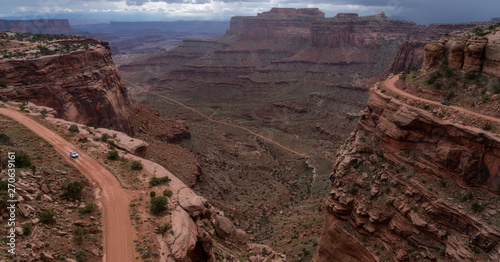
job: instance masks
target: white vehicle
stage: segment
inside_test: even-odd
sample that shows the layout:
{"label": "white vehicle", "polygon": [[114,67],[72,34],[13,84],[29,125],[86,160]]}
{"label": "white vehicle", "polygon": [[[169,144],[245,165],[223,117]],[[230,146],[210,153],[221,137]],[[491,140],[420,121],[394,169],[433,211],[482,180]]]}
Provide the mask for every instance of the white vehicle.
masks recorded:
{"label": "white vehicle", "polygon": [[75,158],[79,157],[78,156],[77,152],[75,151],[70,151],[69,153],[70,157]]}

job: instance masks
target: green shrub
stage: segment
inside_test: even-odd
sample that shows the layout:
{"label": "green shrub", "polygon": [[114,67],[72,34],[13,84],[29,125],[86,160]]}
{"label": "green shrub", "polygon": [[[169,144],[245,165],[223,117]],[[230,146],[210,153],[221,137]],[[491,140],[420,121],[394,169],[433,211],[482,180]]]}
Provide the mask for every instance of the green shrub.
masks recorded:
{"label": "green shrub", "polygon": [[468,72],[464,74],[464,78],[467,80],[473,80],[477,78],[477,74],[473,72]]}
{"label": "green shrub", "polygon": [[358,188],[353,186],[354,187],[352,187],[346,192],[354,196],[357,195],[358,191]]}
{"label": "green shrub", "polygon": [[465,202],[469,200],[472,200],[473,199],[473,195],[471,191],[468,191],[463,197],[462,195],[461,202]]}
{"label": "green shrub", "polygon": [[470,248],[473,253],[478,254],[482,253],[481,249],[474,245],[469,245]]}
{"label": "green shrub", "polygon": [[102,133],[100,140],[103,142],[107,142],[107,141],[109,137],[109,135],[105,133],[103,135]]}
{"label": "green shrub", "polygon": [[110,160],[114,161],[119,159],[119,155],[117,151],[115,150],[111,150],[113,151],[108,151],[107,155],[107,159]]}
{"label": "green shrub", "polygon": [[76,182],[65,182],[62,186],[61,188],[63,197],[66,198],[74,200],[80,200],[84,186],[84,184],[78,181],[74,181]]}
{"label": "green shrub", "polygon": [[453,69],[451,69],[451,68],[447,66],[443,68],[444,76],[447,78],[449,78],[453,76]]}
{"label": "green shrub", "polygon": [[137,160],[135,160],[131,162],[131,167],[129,167],[133,170],[142,170],[143,168],[143,166],[141,162]]}
{"label": "green shrub", "polygon": [[4,82],[0,82],[0,88],[6,88],[7,86]]}
{"label": "green shrub", "polygon": [[167,197],[171,197],[173,194],[174,193],[170,190],[164,190],[163,193],[163,195]]}
{"label": "green shrub", "polygon": [[53,224],[57,221],[54,219],[55,213],[53,210],[44,210],[38,214],[38,217],[42,223],[47,224]]}
{"label": "green shrub", "polygon": [[87,203],[84,207],[79,208],[78,211],[81,214],[85,214],[94,212],[94,211],[96,208],[97,207],[95,203],[91,202]]}
{"label": "green shrub", "polygon": [[43,117],[45,117],[47,114],[48,113],[46,109],[44,108],[44,109],[40,111],[42,112],[40,112]]}
{"label": "green shrub", "polygon": [[157,225],[157,229],[160,234],[162,234],[166,232],[171,230],[172,229],[172,225],[169,223],[162,223],[164,224],[159,224]]}
{"label": "green shrub", "polygon": [[22,168],[27,167],[29,167],[31,164],[31,158],[28,154],[21,151],[22,152],[17,152],[15,153],[16,159],[16,167]]}
{"label": "green shrub", "polygon": [[475,35],[479,36],[483,36],[485,34],[484,29],[478,26],[479,27],[477,27],[472,30]]}
{"label": "green shrub", "polygon": [[0,145],[11,145],[13,144],[12,140],[8,135],[1,133],[0,134]]}
{"label": "green shrub", "polygon": [[69,131],[73,133],[78,133],[79,131],[79,129],[77,125],[73,124],[68,128],[68,132]]}
{"label": "green shrub", "polygon": [[21,227],[23,230],[24,235],[26,235],[26,236],[31,234],[33,227],[31,223],[25,223],[27,224],[23,224]]}
{"label": "green shrub", "polygon": [[155,191],[151,191],[150,193],[150,197],[152,198],[156,197],[156,192]]}
{"label": "green shrub", "polygon": [[159,197],[155,197],[151,199],[150,213],[154,215],[160,215],[160,214],[168,209],[167,207],[168,201],[166,197],[161,196]]}
{"label": "green shrub", "polygon": [[82,137],[84,138],[79,138],[78,142],[84,143],[88,143],[89,141],[87,137]]}
{"label": "green shrub", "polygon": [[159,178],[155,177],[152,177],[149,182],[149,184],[151,187],[163,184],[169,183],[172,180],[167,176]]}
{"label": "green shrub", "polygon": [[487,123],[484,123],[481,127],[483,130],[488,131],[492,130],[493,129],[493,125],[489,122],[485,122]]}
{"label": "green shrub", "polygon": [[74,232],[73,230],[73,235],[75,239],[78,243],[80,243],[84,241],[86,236],[89,232],[87,228],[79,227],[75,227]]}
{"label": "green shrub", "polygon": [[483,210],[483,208],[479,203],[473,202],[475,203],[472,203],[471,207],[474,212],[479,212]]}
{"label": "green shrub", "polygon": [[83,262],[87,260],[87,256],[85,251],[81,250],[78,250],[77,252],[76,250],[75,257],[78,262]]}

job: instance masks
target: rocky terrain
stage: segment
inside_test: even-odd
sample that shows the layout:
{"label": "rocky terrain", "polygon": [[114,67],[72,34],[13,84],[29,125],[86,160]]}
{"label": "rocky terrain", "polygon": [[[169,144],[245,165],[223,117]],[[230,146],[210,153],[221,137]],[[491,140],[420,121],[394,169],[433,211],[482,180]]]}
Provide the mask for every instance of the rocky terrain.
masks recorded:
{"label": "rocky terrain", "polygon": [[[498,155],[498,121],[497,115],[498,99],[495,90],[500,87],[496,63],[498,25],[494,24],[484,29],[480,27],[470,30],[453,33],[442,39],[425,44],[422,70],[405,70],[394,87],[404,91],[397,93],[389,87],[394,81],[380,82],[371,89],[367,107],[362,113],[356,129],[338,152],[334,170],[330,177],[332,187],[326,203],[327,209],[324,227],[315,256],[315,261],[498,261],[500,255],[498,243],[500,236],[499,194]],[[479,92],[483,98],[480,103],[474,102],[475,98],[472,94]],[[438,102],[445,98],[455,106],[447,107]]]}
{"label": "rocky terrain", "polygon": [[112,60],[108,42],[88,38],[12,33],[2,33],[1,43],[3,56],[0,60],[0,98],[15,100],[28,100],[38,104],[53,108],[57,111],[59,117],[68,120],[92,126],[106,127],[131,133],[131,128],[127,117],[126,106],[129,104],[125,87],[120,81],[120,76]]}
{"label": "rocky terrain", "polygon": [[[10,217],[7,200],[9,199],[8,190],[13,188],[7,185],[7,152],[16,152],[16,167],[15,197],[17,201],[15,234],[16,238],[16,261],[53,261],[57,260],[74,261],[84,258],[88,261],[102,261],[102,234],[101,213],[98,208],[95,192],[96,185],[84,177],[72,165],[68,163],[46,142],[27,129],[8,118],[0,116],[0,172],[2,185],[0,189],[1,201],[1,211],[0,222],[2,226],[1,234],[4,238],[9,235],[7,224]],[[5,261],[13,261],[7,250],[9,246],[3,244],[0,260]],[[73,192],[71,188],[80,188]]]}
{"label": "rocky terrain", "polygon": [[[211,200],[239,225],[260,240],[273,244],[277,251],[286,252],[289,260],[311,260],[316,236],[323,219],[321,198],[335,158],[333,154],[356,126],[360,111],[366,106],[367,90],[381,74],[388,70],[397,71],[419,68],[424,62],[425,46],[429,39],[436,40],[451,32],[477,27],[486,23],[418,25],[414,23],[389,19],[383,13],[362,18],[356,14],[341,14],[327,19],[319,9],[275,9],[254,16],[233,17],[229,29],[223,37],[215,41],[185,40],[177,47],[162,53],[137,57],[135,61],[121,64],[119,68],[133,98],[156,109],[159,116],[180,120],[190,133],[189,137],[167,145],[156,137],[155,122],[133,124],[137,126],[144,125],[150,129],[143,138],[151,144],[151,156],[172,168],[176,168],[171,158],[180,159],[171,154],[167,157],[162,156],[162,149],[182,148],[183,161],[189,168],[179,171],[184,182],[193,186],[196,192]],[[299,153],[295,155],[286,150],[252,134],[248,130]],[[249,189],[261,191],[267,198],[261,198],[248,193]],[[281,208],[275,205],[276,201],[281,202]],[[299,228],[308,228],[301,234]]]}

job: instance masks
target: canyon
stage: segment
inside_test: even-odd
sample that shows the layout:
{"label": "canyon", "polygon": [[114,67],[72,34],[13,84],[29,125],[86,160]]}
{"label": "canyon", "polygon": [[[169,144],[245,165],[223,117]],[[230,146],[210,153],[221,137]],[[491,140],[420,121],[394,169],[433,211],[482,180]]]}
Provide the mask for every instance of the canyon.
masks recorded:
{"label": "canyon", "polygon": [[[388,19],[384,13],[364,17],[345,12],[328,18],[318,8],[275,8],[255,16],[233,17],[225,34],[216,40],[187,39],[172,49],[140,52],[133,56],[117,52],[112,60],[109,42],[87,38],[60,39],[49,42],[49,49],[58,53],[36,57],[36,48],[23,58],[12,57],[16,48],[30,49],[2,36],[2,43],[12,52],[0,61],[1,100],[24,100],[55,109],[49,112],[69,122],[58,122],[62,130],[79,123],[82,133],[72,139],[87,137],[95,141],[97,131],[109,133],[113,145],[127,161],[138,160],[145,164],[143,178],[137,173],[117,172],[120,183],[131,190],[137,190],[131,211],[141,217],[132,222],[145,235],[145,245],[159,244],[157,251],[166,250],[159,258],[186,261],[471,261],[500,259],[498,197],[500,190],[497,124],[458,110],[469,97],[450,96],[451,108],[438,104],[449,90],[481,93],[482,101],[466,108],[497,118],[496,81],[499,76],[498,41],[499,31],[494,22],[418,25],[412,22]],[[138,195],[168,189],[174,192],[169,205],[171,214],[156,218],[140,210],[150,203]],[[148,188],[146,179],[165,176],[173,177],[168,187]],[[157,234],[155,223],[171,223],[174,231]],[[104,160],[108,145],[103,143],[97,155]],[[111,162],[105,164],[109,169],[121,171],[122,165]],[[436,104],[412,98],[409,94],[425,96]],[[154,48],[161,37],[144,41]],[[434,74],[437,80],[443,86],[428,84]],[[75,49],[67,52],[59,48],[74,44]],[[101,128],[115,129],[131,136],[107,130]],[[121,60],[117,68],[113,59]]]}

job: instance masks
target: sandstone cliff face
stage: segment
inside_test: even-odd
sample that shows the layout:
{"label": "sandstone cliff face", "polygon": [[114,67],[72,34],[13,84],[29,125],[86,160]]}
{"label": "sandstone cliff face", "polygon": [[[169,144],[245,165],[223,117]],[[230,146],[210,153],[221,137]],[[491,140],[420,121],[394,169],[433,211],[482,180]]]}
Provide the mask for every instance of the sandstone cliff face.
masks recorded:
{"label": "sandstone cliff face", "polygon": [[71,27],[67,19],[49,19],[27,20],[4,20],[0,19],[0,31],[26,32],[32,33],[49,34],[78,34],[82,32]]}
{"label": "sandstone cliff face", "polygon": [[500,239],[498,205],[497,197],[500,192],[499,150],[500,139],[491,133],[442,120],[429,112],[403,103],[383,94],[375,88],[371,90],[367,109],[363,111],[357,129],[338,153],[334,171],[331,175],[332,187],[327,203],[326,221],[314,261],[341,261],[338,257],[345,258],[351,261],[415,261],[422,259],[432,261],[476,261],[481,258],[496,262],[500,257]]}
{"label": "sandstone cliff face", "polygon": [[70,121],[88,125],[111,128],[131,134],[131,130],[125,108],[129,104],[125,87],[120,81],[120,76],[112,60],[108,43],[103,41],[89,39],[73,40],[88,43],[91,47],[87,50],[79,50],[65,54],[44,56],[37,59],[10,59],[0,61],[0,78],[7,87],[0,90],[0,95],[12,100],[23,99],[31,101],[37,104],[53,108],[57,111],[59,117]]}
{"label": "sandstone cliff face", "polygon": [[460,69],[466,72],[480,72],[495,77],[500,77],[500,30],[487,30],[483,36],[477,36],[470,32],[458,34],[428,43],[425,47],[425,51],[424,70],[429,70],[434,66],[440,64],[445,57],[448,61],[449,67],[453,69]]}

